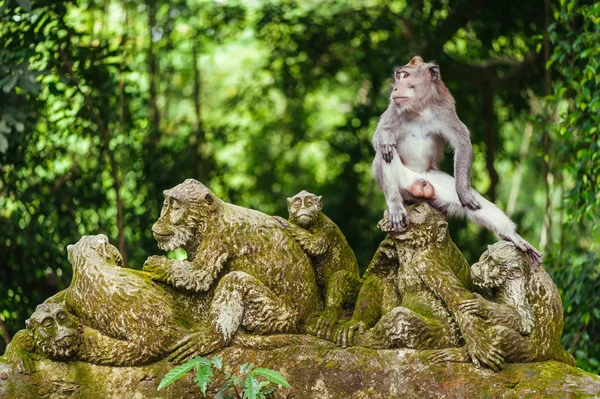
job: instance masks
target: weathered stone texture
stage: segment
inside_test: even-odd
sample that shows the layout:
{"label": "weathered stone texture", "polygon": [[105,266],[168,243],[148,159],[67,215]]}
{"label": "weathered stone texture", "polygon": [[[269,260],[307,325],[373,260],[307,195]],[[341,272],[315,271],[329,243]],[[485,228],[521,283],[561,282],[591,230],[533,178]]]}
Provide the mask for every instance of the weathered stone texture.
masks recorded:
{"label": "weathered stone texture", "polygon": [[[487,398],[600,398],[600,377],[556,361],[522,364],[510,364],[502,371],[497,373],[466,363],[431,364],[422,360],[427,353],[406,349],[373,350],[357,347],[342,349],[321,341],[310,346],[297,345],[268,350],[254,350],[231,346],[219,352],[225,363],[235,369],[245,362],[278,370],[288,379],[292,389],[280,388],[273,398],[320,399],[354,398],[359,399],[419,398]],[[108,399],[118,398],[137,399],[162,398],[199,398],[201,394],[193,382],[192,373],[157,393],[156,389],[161,379],[172,366],[165,361],[142,367],[121,368],[100,366],[79,362],[56,362],[45,360],[37,363],[38,372],[30,376],[15,373],[11,366],[0,363],[0,379],[5,371],[8,378],[0,381],[0,399],[46,398],[51,399],[81,398]],[[211,398],[220,381],[216,380],[206,397]]]}

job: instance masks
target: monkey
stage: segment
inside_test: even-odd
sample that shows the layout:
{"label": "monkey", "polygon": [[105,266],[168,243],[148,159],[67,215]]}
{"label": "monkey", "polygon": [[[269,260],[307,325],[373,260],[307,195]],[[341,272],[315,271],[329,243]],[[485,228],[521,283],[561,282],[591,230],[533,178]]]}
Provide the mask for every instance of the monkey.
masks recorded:
{"label": "monkey", "polygon": [[303,190],[294,196],[287,199],[289,221],[276,216],[277,221],[289,231],[311,259],[314,268],[317,286],[324,297],[325,309],[321,312],[307,324],[307,332],[323,338],[328,338],[333,332],[333,328],[341,315],[344,305],[353,305],[361,285],[358,264],[354,253],[338,226],[322,212],[323,205],[322,197]]}
{"label": "monkey", "polygon": [[[484,296],[476,294],[475,298],[464,300],[459,304],[459,310],[466,315],[479,316],[494,329],[494,339],[507,362],[531,362],[549,360],[556,360],[575,366],[575,360],[560,344],[563,327],[563,313],[561,297],[551,278],[543,268],[529,259],[511,242],[501,241],[490,246],[482,255],[479,261],[471,266],[471,275],[473,283],[481,289]],[[453,361],[458,362],[467,361],[464,348],[448,348],[435,353],[429,358],[435,362]]]}
{"label": "monkey", "polygon": [[[374,176],[385,197],[392,229],[398,233],[407,227],[408,217],[403,200],[414,201],[424,200],[436,208],[450,215],[463,216],[495,233],[499,237],[514,242],[517,247],[531,256],[536,262],[540,263],[542,254],[518,234],[514,222],[492,203],[470,187],[470,180],[473,152],[468,129],[457,116],[454,99],[441,78],[439,66],[434,63],[425,63],[421,57],[415,55],[407,65],[394,69],[394,82],[390,97],[390,104],[379,120],[372,142],[376,152],[372,166]],[[437,170],[446,142],[454,149],[454,177]],[[421,180],[432,186],[421,196],[417,190]]]}

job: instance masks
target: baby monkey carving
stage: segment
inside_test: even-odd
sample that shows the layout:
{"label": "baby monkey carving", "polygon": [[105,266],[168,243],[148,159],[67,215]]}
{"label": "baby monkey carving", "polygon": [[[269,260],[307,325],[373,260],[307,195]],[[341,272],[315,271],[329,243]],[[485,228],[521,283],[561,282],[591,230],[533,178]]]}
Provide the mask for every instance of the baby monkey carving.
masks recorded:
{"label": "baby monkey carving", "polygon": [[[373,163],[373,173],[384,194],[389,212],[390,223],[393,231],[400,232],[408,226],[408,217],[403,201],[424,200],[447,214],[465,216],[474,222],[487,228],[499,236],[514,242],[518,248],[528,253],[538,263],[542,254],[517,234],[515,224],[496,206],[470,187],[470,175],[473,153],[468,130],[456,114],[454,99],[441,78],[439,66],[433,63],[426,63],[416,55],[407,65],[394,69],[394,83],[390,98],[390,104],[381,117],[373,137],[373,143],[376,153]],[[446,142],[454,149],[454,177],[438,170],[438,163],[442,156]]]}
{"label": "baby monkey carving", "polygon": [[338,322],[344,305],[349,306],[353,305],[361,285],[358,265],[355,255],[343,234],[334,222],[322,213],[323,204],[321,197],[304,190],[287,200],[289,215],[289,222],[282,218],[276,217],[279,223],[291,233],[311,260],[314,268],[317,285],[324,298],[325,308],[316,318],[311,318],[307,324],[307,332],[323,338],[331,338],[334,326]]}

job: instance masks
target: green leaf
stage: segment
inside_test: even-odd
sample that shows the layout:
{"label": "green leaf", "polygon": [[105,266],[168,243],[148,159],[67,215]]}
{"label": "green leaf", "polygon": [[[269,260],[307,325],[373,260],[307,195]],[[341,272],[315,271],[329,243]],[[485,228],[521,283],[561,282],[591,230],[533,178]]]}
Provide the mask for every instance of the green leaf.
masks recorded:
{"label": "green leaf", "polygon": [[275,391],[276,389],[276,387],[274,386],[270,386],[260,392],[261,394],[266,395],[267,395]]}
{"label": "green leaf", "polygon": [[248,375],[244,383],[245,390],[244,390],[243,394],[243,398],[246,399],[257,399],[258,394],[260,390],[260,385],[258,381],[252,374],[248,374]]}
{"label": "green leaf", "polygon": [[251,371],[254,367],[254,365],[252,364],[245,363],[240,366],[239,373],[241,375],[245,374]]}
{"label": "green leaf", "polygon": [[266,379],[271,382],[280,386],[291,387],[287,381],[283,376],[283,375],[278,372],[277,371],[265,368],[255,368],[252,373],[260,376]]}
{"label": "green leaf", "polygon": [[208,384],[211,380],[214,374],[211,367],[211,363],[203,363],[196,366],[196,377],[194,381],[201,390],[201,391],[205,396]]}
{"label": "green leaf", "polygon": [[215,396],[215,399],[225,399],[226,397],[225,395],[230,388],[233,387],[233,383],[231,379],[223,383],[221,387]]}
{"label": "green leaf", "polygon": [[212,363],[215,367],[216,369],[221,370],[222,368],[222,358],[218,356],[214,356],[211,361],[212,361]]}
{"label": "green leaf", "polygon": [[169,385],[179,379],[188,372],[196,366],[200,364],[204,364],[208,362],[208,360],[201,357],[196,357],[183,364],[176,367],[167,373],[158,386],[157,390],[160,390],[165,387]]}

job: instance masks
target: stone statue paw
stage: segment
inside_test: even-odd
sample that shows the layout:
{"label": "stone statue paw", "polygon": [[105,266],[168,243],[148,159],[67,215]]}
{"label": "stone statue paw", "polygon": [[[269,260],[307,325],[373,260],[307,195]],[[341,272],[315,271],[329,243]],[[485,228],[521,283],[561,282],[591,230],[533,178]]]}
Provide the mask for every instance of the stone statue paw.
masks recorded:
{"label": "stone statue paw", "polygon": [[436,364],[447,362],[465,363],[470,361],[469,353],[464,345],[463,347],[453,348],[449,348],[431,351],[433,352],[427,356],[427,359],[433,363]]}
{"label": "stone statue paw", "polygon": [[354,338],[358,335],[364,333],[366,329],[366,325],[364,322],[353,319],[343,324],[337,331],[336,334],[336,344],[345,348],[348,346],[354,346]]}
{"label": "stone statue paw", "polygon": [[143,266],[143,271],[148,272],[154,280],[165,280],[167,273],[167,268],[163,256],[150,256],[145,262]]}
{"label": "stone statue paw", "polygon": [[310,325],[308,329],[309,333],[318,337],[329,340],[334,340],[335,327],[339,320],[341,313],[341,311],[337,309],[326,309],[323,311],[316,315],[316,321]]}
{"label": "stone statue paw", "polygon": [[487,305],[487,301],[480,295],[474,292],[474,299],[465,300],[460,303],[459,307],[459,311],[467,315],[475,315],[479,316],[483,318],[487,318],[488,316]]}
{"label": "stone statue paw", "polygon": [[482,337],[480,339],[474,340],[465,339],[467,343],[466,347],[473,363],[479,367],[486,367],[496,372],[501,370],[504,368],[505,360],[504,355],[499,348],[498,342],[492,338],[492,340]]}
{"label": "stone statue paw", "polygon": [[173,353],[167,359],[176,364],[181,364],[194,357],[208,354],[218,349],[222,346],[222,341],[213,334],[206,331],[201,331],[189,335],[181,340],[168,350]]}
{"label": "stone statue paw", "polygon": [[17,349],[8,353],[7,353],[5,357],[8,362],[16,365],[17,372],[27,375],[33,374],[36,370],[35,365],[35,361],[40,359],[40,356],[26,351],[22,349]]}

